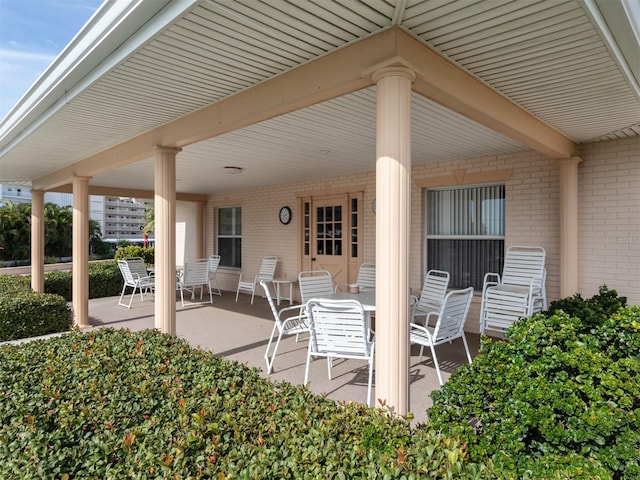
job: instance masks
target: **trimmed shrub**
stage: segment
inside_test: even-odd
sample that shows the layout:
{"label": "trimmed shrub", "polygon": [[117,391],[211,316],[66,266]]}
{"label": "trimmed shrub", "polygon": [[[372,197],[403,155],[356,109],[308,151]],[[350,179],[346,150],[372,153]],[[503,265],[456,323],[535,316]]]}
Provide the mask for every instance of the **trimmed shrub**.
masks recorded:
{"label": "trimmed shrub", "polygon": [[69,331],[71,324],[71,310],[64,299],[58,295],[27,292],[16,292],[12,294],[0,295],[0,341],[7,341],[65,331]]}
{"label": "trimmed shrub", "polygon": [[341,404],[310,393],[305,387],[273,382],[260,376],[258,370],[216,357],[212,353],[190,347],[185,341],[151,330],[136,332],[103,328],[84,334],[73,332],[63,337],[0,349],[0,394],[4,397],[0,405],[0,478],[92,478],[111,479],[134,478],[310,478],[431,478],[452,479],[492,478],[491,465],[469,464],[463,443],[425,428],[414,433],[406,421],[386,416],[383,411],[354,404]]}
{"label": "trimmed shrub", "polygon": [[132,257],[139,257],[143,258],[146,264],[154,264],[155,252],[154,247],[143,247],[135,245],[131,245],[118,248],[114,256],[114,260],[119,260]]}
{"label": "trimmed shrub", "polygon": [[14,275],[0,275],[0,296],[7,295],[11,295],[20,292],[26,293],[31,291],[30,276]]}
{"label": "trimmed shrub", "polygon": [[110,261],[90,262],[89,267],[89,298],[100,298],[120,295],[123,285],[123,279],[116,261],[112,260]]}
{"label": "trimmed shrub", "polygon": [[[121,292],[123,284],[122,276],[115,261],[100,261],[89,263],[89,298],[100,298],[119,295]],[[72,271],[53,271],[45,274],[45,292],[50,293],[54,293],[62,296],[68,301],[72,300]]]}
{"label": "trimmed shrub", "polygon": [[430,427],[440,429],[445,435],[459,437],[468,444],[470,459],[476,462],[492,459],[499,478],[529,479],[548,478],[592,478],[633,479],[640,478],[640,328],[640,306],[622,307],[627,301],[603,286],[598,296],[584,301],[578,296],[553,303],[549,311],[516,323],[507,332],[508,341],[483,339],[480,352],[471,365],[465,365],[456,372],[442,390],[433,392],[433,407],[429,409]]}
{"label": "trimmed shrub", "polygon": [[72,299],[72,271],[64,271],[53,271],[45,273],[44,278],[44,288],[46,293],[56,294],[62,296],[66,301],[70,302]]}

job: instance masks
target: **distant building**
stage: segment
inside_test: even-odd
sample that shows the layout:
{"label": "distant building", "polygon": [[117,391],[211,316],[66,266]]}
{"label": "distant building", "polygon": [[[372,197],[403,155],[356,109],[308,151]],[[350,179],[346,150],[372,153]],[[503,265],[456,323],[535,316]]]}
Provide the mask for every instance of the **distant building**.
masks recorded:
{"label": "distant building", "polygon": [[[100,225],[103,239],[120,240],[143,240],[143,229],[146,222],[145,215],[146,201],[123,197],[103,196],[90,196],[89,200],[90,206],[90,219],[97,221]],[[32,198],[30,187],[26,185],[0,184],[0,202],[9,201],[16,203],[31,203]],[[44,199],[45,203],[51,202],[61,206],[73,206],[73,195],[69,193],[46,192]]]}
{"label": "distant building", "polygon": [[94,210],[96,219],[99,215],[98,199],[102,199],[102,207],[101,217],[103,222],[102,226],[103,239],[125,239],[127,240],[143,238],[143,229],[146,223],[145,214],[146,207],[144,201],[135,199],[120,197],[106,196],[108,197],[91,197],[91,211],[90,216],[94,219]]}
{"label": "distant building", "polygon": [[[29,186],[24,185],[4,184],[0,184],[0,202],[6,201],[10,201],[14,203],[31,203],[31,190]],[[61,206],[65,206],[72,205],[72,194],[65,193],[47,192],[45,194],[44,201],[47,202],[55,203]]]}

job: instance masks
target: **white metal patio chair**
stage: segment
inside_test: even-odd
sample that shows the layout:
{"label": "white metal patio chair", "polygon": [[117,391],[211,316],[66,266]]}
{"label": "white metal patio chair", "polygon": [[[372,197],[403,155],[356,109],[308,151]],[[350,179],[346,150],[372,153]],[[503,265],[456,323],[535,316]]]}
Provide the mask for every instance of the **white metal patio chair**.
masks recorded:
{"label": "white metal patio chair", "polygon": [[330,272],[326,270],[307,270],[299,273],[298,280],[301,297],[302,306],[312,298],[321,298],[329,296],[334,293],[334,289],[333,280]]}
{"label": "white metal patio chair", "polygon": [[200,300],[202,300],[204,287],[208,288],[210,298],[209,303],[213,304],[212,290],[209,281],[209,259],[201,259],[199,260],[185,262],[183,270],[177,279],[176,288],[180,290],[181,304],[183,308],[185,306],[184,295],[185,290],[191,293],[191,300],[195,300],[195,290],[200,287]]}
{"label": "white metal patio chair", "polygon": [[525,318],[547,308],[546,287],[545,251],[542,247],[522,246],[515,245],[508,248],[505,257],[502,276],[496,273],[487,273],[484,278],[482,298],[480,313],[480,333],[482,334],[487,330],[495,331],[504,333],[510,325],[521,318]]}
{"label": "white metal patio chair", "polygon": [[[131,257],[117,262],[123,278],[124,284],[119,300],[118,305],[130,308],[134,297],[138,290],[142,301],[144,301],[143,293],[149,291],[153,292],[154,284],[154,277],[148,273],[144,260],[140,257]],[[128,304],[122,302],[127,287],[134,288]]]}
{"label": "white metal patio chair", "polygon": [[419,323],[417,318],[424,318],[423,325],[427,325],[428,314],[432,312],[439,312],[447,292],[450,276],[448,272],[439,270],[431,270],[427,272],[419,298],[411,295],[411,303],[412,307],[411,318],[411,323]]}
{"label": "white metal patio chair", "polygon": [[351,284],[345,283],[337,284],[335,288],[335,292],[338,292],[342,290],[349,289],[347,290],[355,289],[359,292],[375,290],[376,286],[376,271],[375,264],[367,263],[363,263],[360,267],[356,282]]}
{"label": "white metal patio chair", "polygon": [[243,273],[240,276],[237,289],[236,298],[237,303],[241,290],[247,293],[251,293],[251,305],[254,301],[255,291],[258,284],[261,280],[272,282],[274,277],[278,258],[275,256],[267,256],[263,258],[260,269],[258,274],[252,277]]}
{"label": "white metal patio chair", "polygon": [[372,406],[372,386],[374,362],[375,341],[370,338],[367,317],[361,303],[355,300],[340,300],[310,299],[306,306],[310,335],[305,374],[304,384],[307,385],[311,358],[319,356],[327,358],[328,375],[330,380],[332,362],[333,358],[358,359],[366,360],[369,368],[367,398],[368,406]]}
{"label": "white metal patio chair", "polygon": [[444,385],[434,347],[445,343],[449,343],[458,338],[462,338],[469,363],[472,361],[464,330],[464,326],[472,299],[474,289],[470,287],[465,289],[452,291],[447,294],[438,312],[429,312],[427,317],[438,316],[434,327],[429,326],[429,317],[424,325],[415,323],[410,323],[410,344],[420,344],[420,362],[422,362],[423,350],[425,346],[430,347],[440,385]]}
{"label": "white metal patio chair", "polygon": [[[267,374],[271,373],[273,369],[273,365],[282,337],[296,334],[296,342],[300,333],[305,333],[309,331],[306,316],[301,310],[300,305],[285,307],[278,311],[274,302],[269,285],[266,281],[261,280],[260,284],[264,291],[274,317],[275,322],[271,334],[266,350],[264,355],[267,367]],[[271,346],[274,340],[277,331],[277,339],[272,354],[270,354]]]}
{"label": "white metal patio chair", "polygon": [[220,261],[221,258],[220,255],[211,255],[209,258],[209,262],[208,266],[209,272],[209,284],[214,294],[221,296],[221,291],[218,286],[215,278],[216,276]]}

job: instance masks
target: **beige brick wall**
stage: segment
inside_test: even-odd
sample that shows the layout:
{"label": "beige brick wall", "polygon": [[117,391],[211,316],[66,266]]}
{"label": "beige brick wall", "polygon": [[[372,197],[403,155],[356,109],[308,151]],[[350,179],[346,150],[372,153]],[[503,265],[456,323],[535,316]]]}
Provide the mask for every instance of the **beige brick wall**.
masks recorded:
{"label": "beige brick wall", "polygon": [[584,147],[579,154],[583,160],[579,168],[579,195],[580,201],[579,214],[580,250],[579,262],[580,266],[580,289],[583,296],[589,297],[597,293],[600,286],[605,284],[611,289],[617,290],[620,295],[628,296],[628,304],[640,305],[640,138],[590,144]]}
{"label": "beige brick wall", "polygon": [[[579,169],[580,193],[580,289],[585,297],[597,293],[598,286],[605,283],[629,298],[630,303],[640,304],[639,282],[640,262],[640,139],[586,145],[581,154],[584,160]],[[485,179],[498,178],[510,171],[506,184],[506,245],[535,245],[544,247],[547,254],[547,294],[550,301],[559,297],[559,169],[556,162],[535,152],[523,152],[516,154],[446,162],[414,167],[412,174],[412,224],[411,247],[413,251],[410,274],[410,285],[414,291],[420,291],[423,273],[423,230],[422,185],[436,179],[468,176]],[[239,205],[243,207],[243,272],[257,273],[263,255],[277,255],[279,259],[277,277],[296,278],[299,268],[299,252],[298,235],[301,217],[298,199],[307,195],[359,189],[364,189],[364,231],[363,262],[375,262],[375,217],[370,208],[375,195],[375,175],[373,164],[371,173],[355,176],[263,187],[235,192],[231,195],[212,195],[205,211],[205,255],[213,254],[215,247],[215,207]],[[223,290],[235,291],[239,271],[222,269],[217,280]],[[288,226],[281,225],[278,219],[279,208],[285,205],[291,206],[294,217]],[[469,331],[478,331],[478,302],[476,298],[467,327]],[[180,204],[178,217],[188,221],[195,213],[195,206],[190,207]]]}

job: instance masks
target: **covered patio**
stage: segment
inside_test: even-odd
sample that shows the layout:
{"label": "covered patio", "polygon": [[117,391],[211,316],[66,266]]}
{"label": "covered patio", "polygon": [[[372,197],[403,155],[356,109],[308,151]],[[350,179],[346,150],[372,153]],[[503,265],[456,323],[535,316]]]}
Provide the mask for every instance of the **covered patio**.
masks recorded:
{"label": "covered patio", "polygon": [[[276,382],[284,381],[295,384],[303,384],[307,345],[307,336],[302,337],[296,344],[295,336],[284,337],[274,364],[274,372],[267,376],[264,355],[273,324],[273,317],[266,300],[258,296],[252,306],[249,295],[242,294],[239,301],[235,303],[235,293],[226,291],[222,296],[216,296],[213,305],[204,302],[201,306],[178,308],[176,316],[176,335],[188,341],[192,346],[211,351],[215,354],[262,370],[261,375]],[[333,380],[328,380],[325,359],[317,359],[311,363],[309,387],[311,391],[337,401],[351,401],[366,403],[367,381],[367,368],[365,362],[353,360],[335,362],[333,370]],[[142,303],[137,297],[130,309],[118,307],[116,296],[89,300],[89,323],[94,328],[123,328],[135,331],[154,327],[154,305],[149,294]],[[440,388],[434,365],[427,350],[421,363],[419,359],[419,347],[413,346],[409,360],[409,411],[414,416],[413,424],[426,422],[426,409],[431,405],[430,392]],[[453,344],[436,347],[444,381],[460,366],[467,362],[462,341],[457,339]],[[476,355],[480,341],[479,335],[468,332],[467,337],[472,356]]]}
{"label": "covered patio", "polygon": [[[311,1],[144,0],[136,3],[107,1],[0,124],[0,181],[32,186],[32,288],[43,291],[44,263],[43,198],[46,191],[73,192],[73,305],[75,324],[89,328],[88,247],[89,194],[153,199],[155,204],[156,280],[153,326],[166,333],[178,332],[175,302],[176,222],[187,224],[185,260],[206,257],[222,249],[220,218],[226,208],[241,214],[241,261],[220,270],[221,288],[232,291],[241,271],[256,271],[263,255],[278,255],[280,277],[290,278],[318,264],[316,242],[306,242],[308,214],[338,197],[349,214],[349,254],[335,270],[351,280],[363,261],[377,264],[376,396],[401,415],[408,411],[410,380],[408,353],[409,292],[419,289],[430,262],[427,191],[498,187],[505,206],[497,236],[479,221],[476,235],[505,243],[543,246],[548,252],[547,295],[550,300],[578,293],[591,295],[604,283],[639,303],[640,184],[640,112],[638,7],[634,2],[598,0],[453,2],[435,0]],[[292,209],[291,223],[279,224],[277,213],[284,205]]]}

